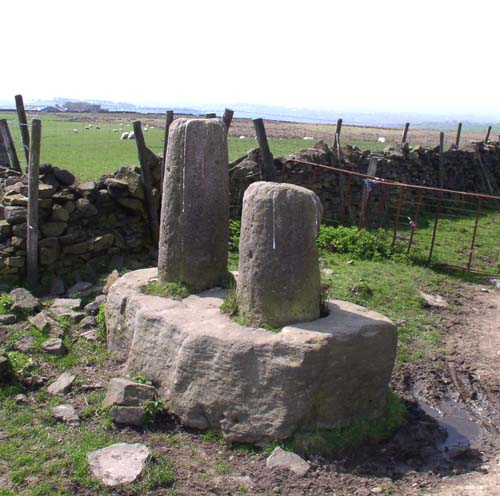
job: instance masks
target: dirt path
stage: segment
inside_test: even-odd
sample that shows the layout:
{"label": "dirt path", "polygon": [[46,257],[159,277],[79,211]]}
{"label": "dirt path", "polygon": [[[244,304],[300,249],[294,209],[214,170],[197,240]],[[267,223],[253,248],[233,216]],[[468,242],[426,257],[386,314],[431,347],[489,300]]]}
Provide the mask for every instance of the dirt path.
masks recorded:
{"label": "dirt path", "polygon": [[486,462],[479,471],[454,477],[444,478],[434,491],[428,494],[444,496],[489,496],[500,495],[500,444],[498,435],[500,430],[500,291],[491,286],[485,287],[465,285],[452,306],[458,306],[458,311],[446,312],[442,318],[442,325],[449,330],[446,346],[449,353],[448,362],[449,373],[457,392],[457,399],[467,405],[471,414],[492,436],[487,442],[492,446],[485,454]]}

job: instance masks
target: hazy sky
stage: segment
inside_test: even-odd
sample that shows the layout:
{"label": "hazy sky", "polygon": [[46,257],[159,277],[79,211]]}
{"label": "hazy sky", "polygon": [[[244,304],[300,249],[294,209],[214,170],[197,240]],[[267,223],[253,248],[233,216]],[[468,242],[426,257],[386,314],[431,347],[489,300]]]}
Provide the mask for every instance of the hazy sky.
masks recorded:
{"label": "hazy sky", "polygon": [[258,103],[296,107],[312,107],[353,110],[474,112],[500,116],[500,65],[499,61],[500,0],[451,1],[445,0],[301,1],[283,0],[190,0],[129,2],[125,0],[90,0],[80,1],[38,0],[7,1],[1,5],[2,41],[8,48],[1,53],[0,100],[10,99],[20,92],[26,99],[60,97],[105,99],[135,103]]}

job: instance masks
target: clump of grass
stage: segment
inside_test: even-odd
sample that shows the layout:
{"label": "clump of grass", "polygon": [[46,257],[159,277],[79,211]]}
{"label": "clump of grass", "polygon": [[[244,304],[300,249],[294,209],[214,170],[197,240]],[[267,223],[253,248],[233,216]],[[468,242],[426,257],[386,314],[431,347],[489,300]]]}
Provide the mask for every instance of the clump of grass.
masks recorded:
{"label": "clump of grass", "polygon": [[161,283],[158,281],[150,281],[147,285],[143,287],[143,293],[150,295],[157,296],[166,297],[181,300],[188,297],[192,292],[191,288],[187,285],[183,283],[177,283],[171,282]]}
{"label": "clump of grass", "polygon": [[152,385],[152,381],[150,378],[143,374],[139,372],[134,372],[130,374],[129,375],[129,379],[133,381],[139,383],[147,385]]}
{"label": "clump of grass", "polygon": [[222,313],[226,314],[231,317],[236,317],[239,313],[239,307],[237,299],[236,292],[234,289],[230,289],[227,296],[223,301],[219,308]]}
{"label": "clump of grass", "polygon": [[1,315],[9,313],[13,303],[13,298],[9,295],[5,293],[1,294],[0,295],[0,313]]}
{"label": "clump of grass", "polygon": [[321,286],[320,301],[319,305],[320,313],[320,318],[323,318],[329,315],[330,312],[328,306],[328,298],[329,294],[330,286],[329,284],[322,284]]}
{"label": "clump of grass", "polygon": [[149,424],[154,423],[158,416],[165,411],[165,404],[161,398],[154,398],[156,399],[146,400],[143,405],[144,411],[146,418],[146,422]]}
{"label": "clump of grass", "polygon": [[262,323],[261,322],[260,327],[268,331],[272,332],[277,333],[281,331],[281,327],[276,327],[271,325],[267,323]]}
{"label": "clump of grass", "polygon": [[99,308],[98,313],[96,317],[97,323],[98,324],[97,331],[97,338],[102,342],[106,342],[107,338],[107,331],[105,315],[105,305],[103,304],[99,306]]}
{"label": "clump of grass", "polygon": [[320,230],[317,239],[317,244],[320,249],[338,253],[346,253],[355,258],[366,260],[391,259],[397,255],[399,260],[403,253],[403,248],[397,245],[392,246],[392,240],[388,236],[386,230],[380,229],[370,231],[365,229],[360,229],[356,227],[344,227],[320,226]]}
{"label": "clump of grass", "polygon": [[403,402],[393,392],[389,390],[385,414],[379,419],[360,419],[356,420],[346,427],[312,432],[298,432],[283,443],[283,448],[291,450],[303,456],[318,455],[330,457],[342,451],[354,448],[364,442],[379,442],[389,439],[405,421],[406,415],[406,408]]}

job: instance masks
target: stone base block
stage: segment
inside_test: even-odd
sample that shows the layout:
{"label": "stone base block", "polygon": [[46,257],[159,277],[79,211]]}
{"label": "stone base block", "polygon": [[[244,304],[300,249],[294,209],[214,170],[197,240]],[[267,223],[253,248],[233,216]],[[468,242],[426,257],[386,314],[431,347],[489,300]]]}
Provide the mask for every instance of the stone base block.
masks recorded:
{"label": "stone base block", "polygon": [[378,417],[383,413],[386,403],[387,391],[396,355],[397,335],[395,325],[384,316],[353,304],[341,301],[329,301],[330,316],[313,321],[286,326],[278,334],[263,329],[240,326],[218,310],[227,292],[216,288],[179,301],[143,294],[141,288],[157,276],[157,269],[145,269],[128,273],[119,279],[109,291],[106,306],[106,319],[108,331],[108,347],[117,357],[127,361],[128,369],[150,377],[167,403],[170,411],[179,416],[184,425],[196,428],[219,430],[228,440],[261,444],[288,437],[297,429],[312,430],[346,425],[360,417]]}

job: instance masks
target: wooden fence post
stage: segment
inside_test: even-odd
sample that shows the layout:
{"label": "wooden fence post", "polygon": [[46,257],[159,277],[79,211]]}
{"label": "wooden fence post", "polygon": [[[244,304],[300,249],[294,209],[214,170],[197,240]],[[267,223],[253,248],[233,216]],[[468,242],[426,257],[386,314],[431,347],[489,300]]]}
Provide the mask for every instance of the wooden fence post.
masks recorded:
{"label": "wooden fence post", "polygon": [[163,193],[163,184],[164,172],[166,164],[167,147],[168,143],[169,128],[172,123],[174,119],[174,112],[171,110],[167,110],[166,113],[165,136],[164,137],[163,160],[161,172],[161,177],[160,190],[161,196]]}
{"label": "wooden fence post", "polygon": [[256,133],[257,140],[261,151],[262,158],[263,164],[261,173],[265,181],[270,181],[274,179],[276,171],[275,171],[273,155],[271,153],[268,142],[263,120],[260,118],[256,118],[258,119],[253,119],[253,122]]}
{"label": "wooden fence post", "polygon": [[[364,183],[362,193],[360,213],[358,225],[359,228],[364,228],[366,224],[366,215],[372,184],[370,179],[364,179]],[[369,162],[367,173],[367,175],[372,177],[376,176],[379,157],[377,156],[371,156]]]}
{"label": "wooden fence post", "polygon": [[440,132],[439,156],[439,186],[440,188],[444,188],[445,171],[444,166],[444,132]]}
{"label": "wooden fence post", "polygon": [[484,141],[485,145],[489,140],[492,128],[491,124],[488,128]]}
{"label": "wooden fence post", "polygon": [[340,165],[341,160],[340,143],[340,139],[343,120],[340,117],[337,122],[334,140],[334,149],[336,150],[339,163]]}
{"label": "wooden fence post", "polygon": [[35,289],[38,283],[38,247],[39,225],[38,211],[39,171],[41,140],[41,121],[38,119],[33,119],[32,123],[31,140],[28,167],[28,197],[27,230],[27,257],[26,261],[27,281],[31,288]]}
{"label": "wooden fence post", "polygon": [[402,143],[403,145],[406,144],[407,140],[407,137],[410,124],[411,123],[407,122],[404,127],[402,138]]}
{"label": "wooden fence post", "polygon": [[228,133],[229,129],[230,126],[233,118],[234,112],[233,110],[226,108],[223,115],[222,119],[224,123],[226,126],[226,133]]}
{"label": "wooden fence post", "polygon": [[27,166],[29,162],[30,146],[30,136],[29,131],[25,109],[22,95],[16,95],[15,98],[17,112],[20,129],[21,136],[24,148],[24,151],[26,159]]}
{"label": "wooden fence post", "polygon": [[154,207],[152,188],[150,165],[151,161],[149,157],[154,154],[147,148],[145,142],[140,121],[134,121],[133,126],[141,169],[141,175],[144,188],[145,199],[146,207],[150,225],[150,230],[153,242],[157,248],[158,245],[159,237],[159,227],[157,211]]}
{"label": "wooden fence post", "polygon": [[457,129],[456,140],[455,145],[457,149],[459,148],[460,144],[461,135],[462,129],[462,123],[460,122],[459,121]]}
{"label": "wooden fence post", "polygon": [[10,132],[8,124],[6,119],[0,119],[0,132],[9,160],[10,164],[10,168],[19,172],[22,173],[22,171],[13,140]]}

